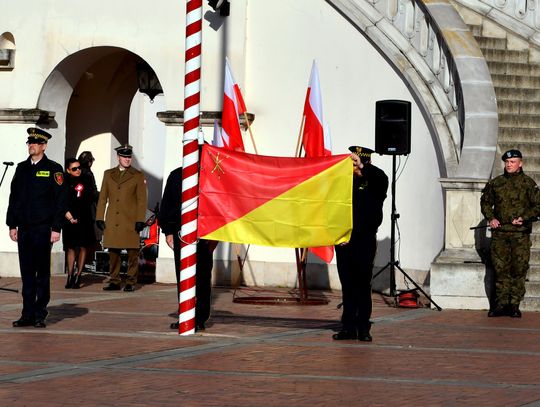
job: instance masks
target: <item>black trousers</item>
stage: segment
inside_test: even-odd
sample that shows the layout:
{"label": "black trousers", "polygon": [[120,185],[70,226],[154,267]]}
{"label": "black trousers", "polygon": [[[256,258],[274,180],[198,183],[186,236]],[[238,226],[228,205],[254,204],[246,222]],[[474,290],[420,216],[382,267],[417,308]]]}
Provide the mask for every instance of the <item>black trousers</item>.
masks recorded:
{"label": "black trousers", "polygon": [[51,227],[47,225],[42,225],[33,227],[18,227],[18,244],[19,260],[22,282],[22,290],[23,304],[22,317],[29,319],[45,319],[48,313],[47,308],[50,298],[50,279],[51,257]]}
{"label": "black trousers", "polygon": [[[204,324],[210,317],[211,305],[211,273],[213,266],[213,256],[208,241],[200,240],[197,244],[196,286],[195,324],[200,325]],[[180,291],[180,241],[177,233],[173,234],[174,247],[175,269],[177,284],[177,299],[179,299]]]}
{"label": "black trousers", "polygon": [[336,252],[337,267],[342,289],[343,312],[342,317],[343,330],[352,331],[356,330],[368,333],[371,325],[370,320],[372,310],[371,287],[373,268],[373,264],[376,252],[377,243],[375,233],[366,235],[354,236],[347,245],[339,246],[335,246]]}

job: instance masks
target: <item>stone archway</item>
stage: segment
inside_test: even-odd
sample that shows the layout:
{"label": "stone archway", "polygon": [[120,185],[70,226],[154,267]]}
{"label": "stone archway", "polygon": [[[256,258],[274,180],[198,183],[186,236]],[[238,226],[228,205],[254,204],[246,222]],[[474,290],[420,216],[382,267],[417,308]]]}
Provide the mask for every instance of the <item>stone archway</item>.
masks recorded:
{"label": "stone archway", "polygon": [[[141,57],[125,49],[114,47],[94,47],[79,51],[68,56],[57,65],[44,83],[37,105],[42,110],[55,112],[54,121],[48,125],[50,132],[58,138],[49,154],[62,163],[65,158],[76,156],[83,150],[90,150],[96,159],[93,168],[99,188],[103,171],[116,164],[116,155],[113,149],[120,144],[129,142],[135,149],[134,165],[146,172],[149,191],[149,203],[157,202],[161,195],[164,143],[160,151],[160,140],[165,139],[156,134],[160,129],[165,133],[165,126],[152,127],[151,134],[145,134],[147,117],[155,117],[155,109],[161,107],[160,98],[150,109],[148,98],[138,93],[137,64],[145,61]],[[145,155],[144,146],[145,138],[152,138],[152,149]]]}

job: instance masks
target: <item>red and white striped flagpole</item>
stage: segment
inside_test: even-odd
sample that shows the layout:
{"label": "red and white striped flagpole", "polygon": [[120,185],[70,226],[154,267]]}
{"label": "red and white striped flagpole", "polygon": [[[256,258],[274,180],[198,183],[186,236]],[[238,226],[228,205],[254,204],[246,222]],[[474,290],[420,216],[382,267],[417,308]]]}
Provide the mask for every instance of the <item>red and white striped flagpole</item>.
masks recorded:
{"label": "red and white striped flagpole", "polygon": [[198,138],[200,119],[200,96],[202,21],[202,0],[187,0],[186,7],[185,73],[184,99],[183,154],[182,191],[180,244],[180,283],[179,306],[179,334],[188,335],[195,333],[195,297],[197,225],[198,201],[198,165],[199,161]]}

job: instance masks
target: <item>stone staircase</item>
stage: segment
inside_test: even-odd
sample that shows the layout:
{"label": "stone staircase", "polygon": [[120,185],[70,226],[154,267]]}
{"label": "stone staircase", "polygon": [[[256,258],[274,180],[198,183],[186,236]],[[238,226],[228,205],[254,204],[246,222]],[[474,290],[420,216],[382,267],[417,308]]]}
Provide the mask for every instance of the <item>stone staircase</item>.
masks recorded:
{"label": "stone staircase", "polygon": [[[506,38],[495,38],[483,36],[481,26],[471,26],[472,31],[485,57],[491,73],[497,99],[499,119],[498,151],[497,158],[508,149],[517,148],[524,154],[524,172],[534,178],[536,182],[540,184],[540,64],[529,62],[529,50],[508,50]],[[530,268],[526,285],[527,292],[521,308],[525,310],[533,310],[540,311],[540,222],[536,222],[533,229]],[[500,161],[496,160],[493,176],[499,175],[503,169]]]}

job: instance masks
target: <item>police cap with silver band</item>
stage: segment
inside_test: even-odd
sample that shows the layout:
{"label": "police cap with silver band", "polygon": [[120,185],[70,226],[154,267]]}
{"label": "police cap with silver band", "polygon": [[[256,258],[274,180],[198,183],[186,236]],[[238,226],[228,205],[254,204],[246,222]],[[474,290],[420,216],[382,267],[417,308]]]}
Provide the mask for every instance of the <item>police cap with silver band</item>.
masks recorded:
{"label": "police cap with silver band", "polygon": [[125,157],[132,157],[133,153],[133,148],[132,146],[128,144],[125,144],[115,148],[115,152],[116,151],[118,156]]}
{"label": "police cap with silver band", "polygon": [[28,137],[27,144],[42,144],[47,143],[50,138],[52,138],[52,135],[47,132],[46,131],[39,128],[36,128],[32,127],[27,129]]}
{"label": "police cap with silver band", "polygon": [[515,158],[522,158],[522,154],[519,150],[515,149],[512,149],[507,151],[501,156],[502,161],[505,161],[506,159]]}
{"label": "police cap with silver band", "polygon": [[349,149],[351,152],[359,156],[361,160],[362,163],[365,163],[371,160],[371,156],[375,151],[371,149],[365,147],[357,146],[350,146]]}

